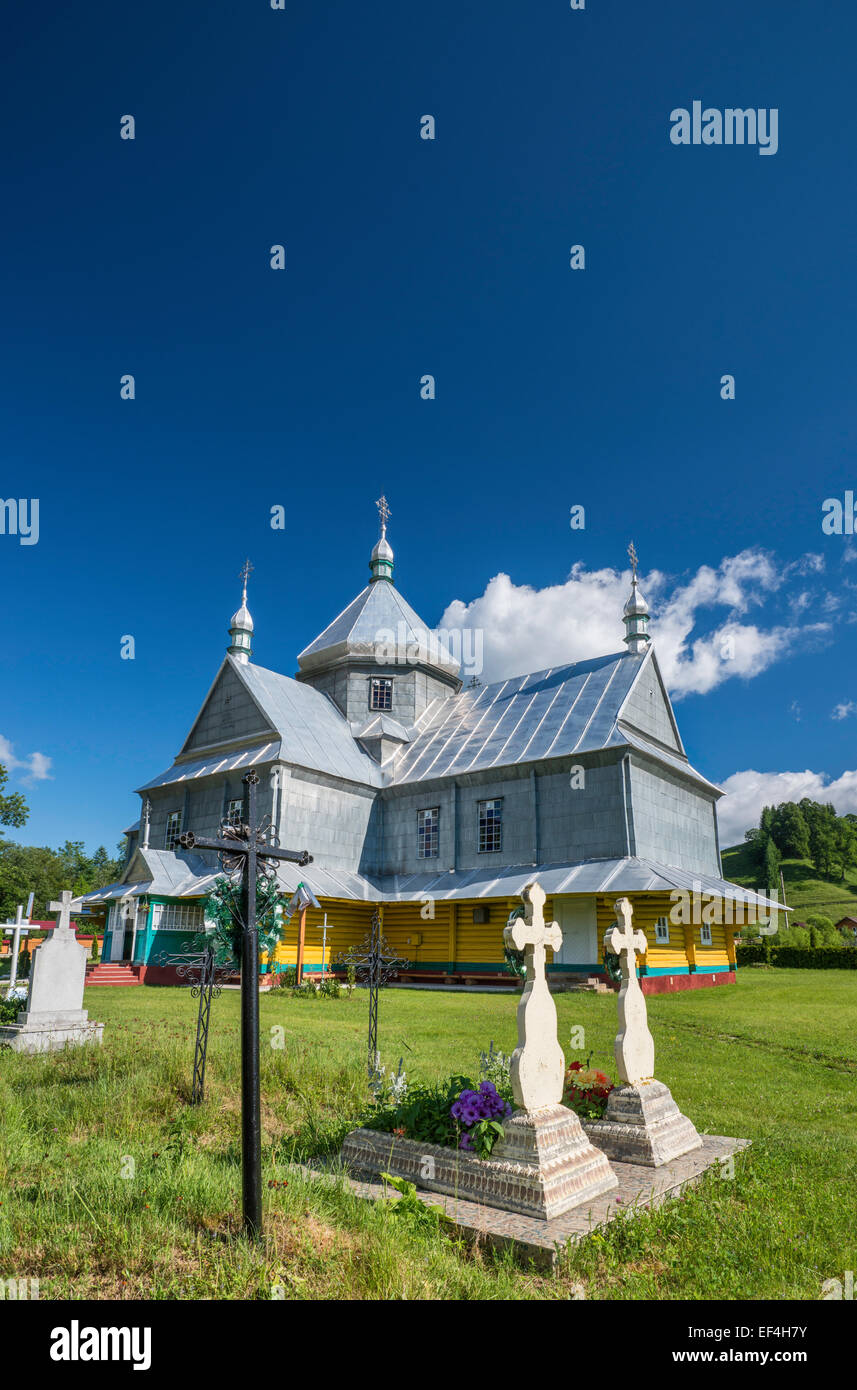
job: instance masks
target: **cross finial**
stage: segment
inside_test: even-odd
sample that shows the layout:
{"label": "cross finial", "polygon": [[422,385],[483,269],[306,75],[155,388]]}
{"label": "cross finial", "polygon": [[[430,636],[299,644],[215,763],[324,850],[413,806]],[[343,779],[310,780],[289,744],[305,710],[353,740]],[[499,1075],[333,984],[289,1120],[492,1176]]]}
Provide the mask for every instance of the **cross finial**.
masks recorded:
{"label": "cross finial", "polygon": [[388,506],[384,493],[376,502],[380,518],[381,526],[381,537],[386,538],[386,525],[391,512]]}
{"label": "cross finial", "polygon": [[62,930],[70,931],[70,907],[73,897],[72,890],[64,890],[60,896],[60,900],[48,902],[48,910],[59,914],[59,919],[56,924],[55,931]]}
{"label": "cross finial", "polygon": [[633,928],[633,909],[628,898],[617,899],[614,905],[618,921],[605,935],[605,944],[612,953],[620,957],[623,976],[635,976],[636,954],[645,954],[647,950],[647,940],[644,932]]}
{"label": "cross finial", "polygon": [[242,602],[246,604],[247,592],[247,585],[250,573],[253,571],[254,567],[251,563],[248,558],[245,562],[238,576],[242,579]]}
{"label": "cross finial", "polygon": [[545,949],[548,945],[554,950],[558,950],[562,944],[562,934],[557,922],[545,923],[543,910],[546,896],[539,883],[533,883],[524,888],[521,895],[524,906],[524,916],[518,918],[505,929],[504,936],[508,937],[508,944],[513,944],[516,950],[525,950],[529,947],[533,947],[533,962],[532,966],[534,978],[544,975]]}
{"label": "cross finial", "polygon": [[629,545],[627,551],[631,564],[633,581],[636,582],[637,575],[638,559],[637,553],[634,544],[633,539]]}

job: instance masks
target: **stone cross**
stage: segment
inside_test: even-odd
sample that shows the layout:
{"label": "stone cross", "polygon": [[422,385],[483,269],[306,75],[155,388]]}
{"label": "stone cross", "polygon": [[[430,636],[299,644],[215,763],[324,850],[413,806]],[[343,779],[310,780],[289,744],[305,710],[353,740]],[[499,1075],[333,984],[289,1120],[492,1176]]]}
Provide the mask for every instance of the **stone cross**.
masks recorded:
{"label": "stone cross", "polygon": [[15,988],[17,980],[18,958],[22,929],[28,934],[24,925],[23,906],[18,905],[14,924],[6,924],[14,927],[13,937],[11,947],[10,980],[10,991]]}
{"label": "stone cross", "polygon": [[509,922],[503,934],[506,946],[525,952],[526,984],[517,1010],[518,1046],[513,1054],[510,1071],[514,1097],[517,1105],[528,1112],[561,1104],[565,1071],[565,1058],[558,1041],[556,1008],[548,987],[545,971],[546,947],[558,950],[562,943],[562,931],[556,922],[545,924],[543,912],[546,895],[538,882],[526,886],[521,895],[524,906],[524,914]]}
{"label": "stone cross", "polygon": [[633,929],[632,920],[633,911],[630,901],[623,897],[613,904],[619,921],[605,933],[604,944],[606,949],[619,956],[622,978],[618,999],[619,1028],[614,1045],[614,1055],[620,1080],[624,1085],[633,1085],[642,1080],[652,1079],[654,1072],[654,1042],[648,1027],[646,1003],[636,972],[636,954],[646,954],[647,942],[644,932]]}
{"label": "stone cross", "polygon": [[53,931],[71,931],[70,915],[71,903],[73,899],[73,894],[71,890],[64,890],[59,901],[48,902],[48,910],[59,914],[59,919]]}

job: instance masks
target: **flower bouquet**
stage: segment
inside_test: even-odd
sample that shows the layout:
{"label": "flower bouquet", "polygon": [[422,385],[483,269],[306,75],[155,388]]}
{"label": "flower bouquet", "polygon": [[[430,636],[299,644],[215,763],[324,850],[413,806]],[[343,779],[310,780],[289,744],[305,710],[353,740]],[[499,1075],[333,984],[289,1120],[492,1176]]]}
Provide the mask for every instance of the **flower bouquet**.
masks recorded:
{"label": "flower bouquet", "polygon": [[563,1105],[576,1112],[581,1119],[600,1120],[603,1116],[611,1092],[615,1087],[605,1073],[589,1066],[589,1058],[586,1065],[576,1061],[570,1064],[566,1073],[563,1095]]}

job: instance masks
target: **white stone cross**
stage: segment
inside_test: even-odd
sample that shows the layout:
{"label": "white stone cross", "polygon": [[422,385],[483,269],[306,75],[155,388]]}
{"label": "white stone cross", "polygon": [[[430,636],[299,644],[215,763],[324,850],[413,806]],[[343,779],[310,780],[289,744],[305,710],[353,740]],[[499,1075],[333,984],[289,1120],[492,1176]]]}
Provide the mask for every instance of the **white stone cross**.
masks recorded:
{"label": "white stone cross", "polygon": [[654,1042],[648,1027],[646,1004],[636,972],[636,954],[646,954],[647,940],[643,931],[633,929],[632,918],[634,912],[628,898],[620,898],[613,904],[621,926],[617,924],[608,930],[604,939],[605,948],[619,956],[622,975],[622,981],[618,998],[619,1030],[614,1043],[614,1055],[620,1080],[627,1085],[634,1085],[639,1081],[653,1078],[654,1071]]}
{"label": "white stone cross", "polygon": [[70,916],[70,906],[74,896],[71,890],[64,890],[61,895],[60,900],[49,902],[48,910],[59,914],[59,919],[53,931],[71,931]]}
{"label": "white stone cross", "polygon": [[558,1041],[556,1008],[548,987],[545,971],[546,947],[558,950],[562,943],[562,931],[556,922],[545,924],[543,912],[546,896],[539,883],[532,883],[523,890],[524,915],[509,923],[504,932],[505,945],[525,952],[527,979],[517,1012],[518,1046],[513,1054],[510,1071],[514,1098],[519,1107],[531,1111],[561,1104],[566,1060]]}
{"label": "white stone cross", "polygon": [[18,905],[16,912],[16,918],[14,923],[5,924],[14,928],[11,949],[10,980],[10,992],[15,986],[17,981],[18,957],[20,946],[20,939],[22,932],[28,936],[27,929],[23,915],[23,905]]}

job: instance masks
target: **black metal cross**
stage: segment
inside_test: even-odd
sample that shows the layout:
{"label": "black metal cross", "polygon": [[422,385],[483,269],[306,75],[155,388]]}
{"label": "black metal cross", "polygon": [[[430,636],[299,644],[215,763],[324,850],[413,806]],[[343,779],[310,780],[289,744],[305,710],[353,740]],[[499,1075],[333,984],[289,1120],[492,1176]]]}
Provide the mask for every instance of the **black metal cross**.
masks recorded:
{"label": "black metal cross", "polygon": [[368,1073],[371,1080],[378,1066],[379,1058],[377,1043],[378,1019],[378,993],[381,986],[385,984],[396,974],[410,966],[410,961],[393,956],[381,930],[381,913],[376,909],[373,914],[371,931],[361,944],[337,956],[337,967],[346,969],[351,965],[359,982],[368,985],[370,996],[368,1050]]}
{"label": "black metal cross", "polygon": [[241,872],[242,879],[241,1033],[242,1111],[242,1195],[244,1230],[252,1238],[258,1238],[262,1227],[261,1137],[258,961],[258,933],[256,909],[257,876],[261,874],[269,881],[277,876],[277,861],[288,861],[304,866],[313,861],[308,851],[297,852],[278,849],[276,834],[267,816],[261,824],[257,818],[256,794],[260,779],[252,770],[243,779],[244,792],[241,824],[235,825],[221,821],[221,838],[203,838],[189,831],[180,836],[179,843],[185,850],[204,849],[217,851],[224,873]]}

